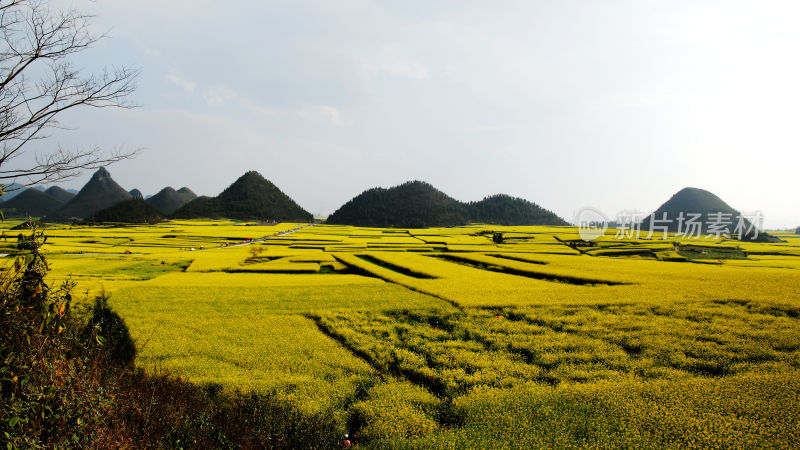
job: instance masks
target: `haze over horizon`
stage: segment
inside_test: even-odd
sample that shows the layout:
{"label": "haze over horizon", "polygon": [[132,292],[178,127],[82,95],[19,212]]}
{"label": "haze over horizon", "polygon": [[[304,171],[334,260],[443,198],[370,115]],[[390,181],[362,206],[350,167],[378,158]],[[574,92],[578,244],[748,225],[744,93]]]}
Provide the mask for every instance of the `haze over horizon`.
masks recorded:
{"label": "haze over horizon", "polygon": [[[80,56],[77,64],[91,72],[105,65],[133,65],[143,69],[133,100],[142,106],[131,110],[85,110],[66,114],[61,123],[71,128],[30,146],[43,152],[61,145],[145,148],[137,158],[109,166],[113,178],[124,187],[153,195],[165,186],[187,186],[199,195],[216,195],[248,170],[256,170],[312,213],[325,216],[354,196],[373,186],[389,187],[413,179],[425,180],[458,200],[468,201],[499,192],[526,198],[572,222],[579,207],[592,206],[612,215],[622,210],[652,211],[684,186],[706,188],[740,211],[762,210],[767,229],[800,226],[795,173],[800,164],[796,126],[800,117],[800,60],[793,57],[800,42],[800,31],[795,24],[800,4],[788,1],[746,2],[742,1],[492,2],[445,2],[434,6],[422,1],[273,2],[144,1],[54,1],[96,14],[95,29],[110,36]],[[78,189],[91,177],[91,171],[59,186]]]}

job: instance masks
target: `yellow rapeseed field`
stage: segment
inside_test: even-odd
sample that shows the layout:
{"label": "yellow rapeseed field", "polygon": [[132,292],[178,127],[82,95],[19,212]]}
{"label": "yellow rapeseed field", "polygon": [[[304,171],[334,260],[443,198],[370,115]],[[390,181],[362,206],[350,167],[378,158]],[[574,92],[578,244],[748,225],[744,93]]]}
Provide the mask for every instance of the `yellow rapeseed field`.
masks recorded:
{"label": "yellow rapeseed field", "polygon": [[[784,243],[745,243],[723,239],[618,239],[611,229],[592,246],[582,245],[576,228],[473,225],[453,228],[389,229],[293,224],[263,225],[223,221],[173,221],[156,225],[107,227],[55,226],[46,229],[51,284],[70,278],[77,282],[76,295],[86,301],[101,293],[110,296],[110,304],[125,320],[138,347],[137,364],[149,370],[167,371],[195,382],[248,391],[272,392],[310,412],[332,411],[357,444],[378,447],[498,448],[617,448],[800,448],[800,238],[789,233],[775,233]],[[18,231],[3,223],[2,252],[15,256]],[[503,242],[493,242],[493,233],[503,233]]]}

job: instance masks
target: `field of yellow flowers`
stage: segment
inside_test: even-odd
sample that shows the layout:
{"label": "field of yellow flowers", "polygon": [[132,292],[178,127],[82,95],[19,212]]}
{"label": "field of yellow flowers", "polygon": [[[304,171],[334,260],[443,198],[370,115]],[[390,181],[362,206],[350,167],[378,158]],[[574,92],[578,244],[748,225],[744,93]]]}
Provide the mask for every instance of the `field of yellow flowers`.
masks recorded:
{"label": "field of yellow flowers", "polygon": [[[173,221],[155,225],[106,227],[54,226],[46,230],[52,284],[70,277],[77,282],[76,294],[88,300],[103,292],[129,327],[138,347],[138,365],[230,390],[272,392],[310,412],[332,411],[357,445],[383,447],[639,447],[654,448],[745,447],[798,448],[800,440],[800,235],[776,233],[783,243],[745,243],[722,239],[617,239],[612,229],[590,246],[579,242],[576,228],[475,226],[434,229],[386,229],[300,224],[265,225],[222,221]],[[2,224],[2,253],[15,254],[18,232],[10,221]]]}

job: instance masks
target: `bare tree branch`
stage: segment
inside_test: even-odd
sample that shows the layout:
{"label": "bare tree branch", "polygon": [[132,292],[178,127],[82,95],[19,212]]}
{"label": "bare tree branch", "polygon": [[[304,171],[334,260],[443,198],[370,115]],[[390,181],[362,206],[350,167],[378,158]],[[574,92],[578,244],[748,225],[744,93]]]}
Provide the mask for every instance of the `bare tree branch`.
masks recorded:
{"label": "bare tree branch", "polygon": [[74,9],[54,10],[40,0],[13,0],[0,2],[0,192],[8,180],[25,179],[25,185],[58,181],[78,175],[82,170],[97,168],[133,156],[137,151],[124,152],[117,150],[107,154],[96,147],[89,150],[66,150],[60,147],[50,154],[37,157],[35,165],[14,168],[12,161],[23,153],[31,141],[49,138],[47,130],[63,128],[57,118],[65,111],[81,107],[109,107],[130,108],[135,106],[128,101],[135,88],[139,70],[128,67],[105,68],[100,74],[82,74],[70,60],[70,56],[89,48],[105,36],[93,34],[90,29],[92,17]]}

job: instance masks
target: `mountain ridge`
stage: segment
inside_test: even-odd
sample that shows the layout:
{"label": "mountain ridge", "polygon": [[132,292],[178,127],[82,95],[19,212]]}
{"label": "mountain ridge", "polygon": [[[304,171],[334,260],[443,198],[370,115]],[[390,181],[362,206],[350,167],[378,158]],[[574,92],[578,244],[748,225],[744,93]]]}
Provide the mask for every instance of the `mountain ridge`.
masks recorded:
{"label": "mountain ridge", "polygon": [[62,207],[66,202],[55,196],[35,188],[27,188],[12,198],[4,202],[0,203],[0,208],[6,216],[20,216],[41,217],[51,213]]}
{"label": "mountain ridge", "polygon": [[85,219],[102,210],[113,206],[122,201],[134,198],[131,194],[114,181],[110,174],[105,168],[101,167],[94,173],[90,179],[76,195],[64,205],[46,218],[51,221],[60,221],[72,219]]}
{"label": "mountain ridge", "polygon": [[176,190],[170,186],[167,186],[151,197],[147,198],[145,201],[154,207],[163,214],[167,215],[171,214],[186,204],[197,198],[196,194],[186,187]]}
{"label": "mountain ridge", "polygon": [[417,180],[413,180],[388,188],[377,187],[369,189],[352,198],[328,217],[327,223],[360,226],[418,228],[445,226],[458,226],[477,222],[501,225],[507,224],[524,225],[568,225],[568,223],[553,213],[527,200],[503,194],[488,196],[481,201],[465,203],[450,197],[429,183]]}
{"label": "mountain ridge", "polygon": [[238,220],[258,220],[309,221],[313,220],[312,215],[302,208],[296,202],[256,171],[248,171],[216,197],[199,197],[187,203],[173,213],[173,217],[182,219],[201,218],[226,218]]}

